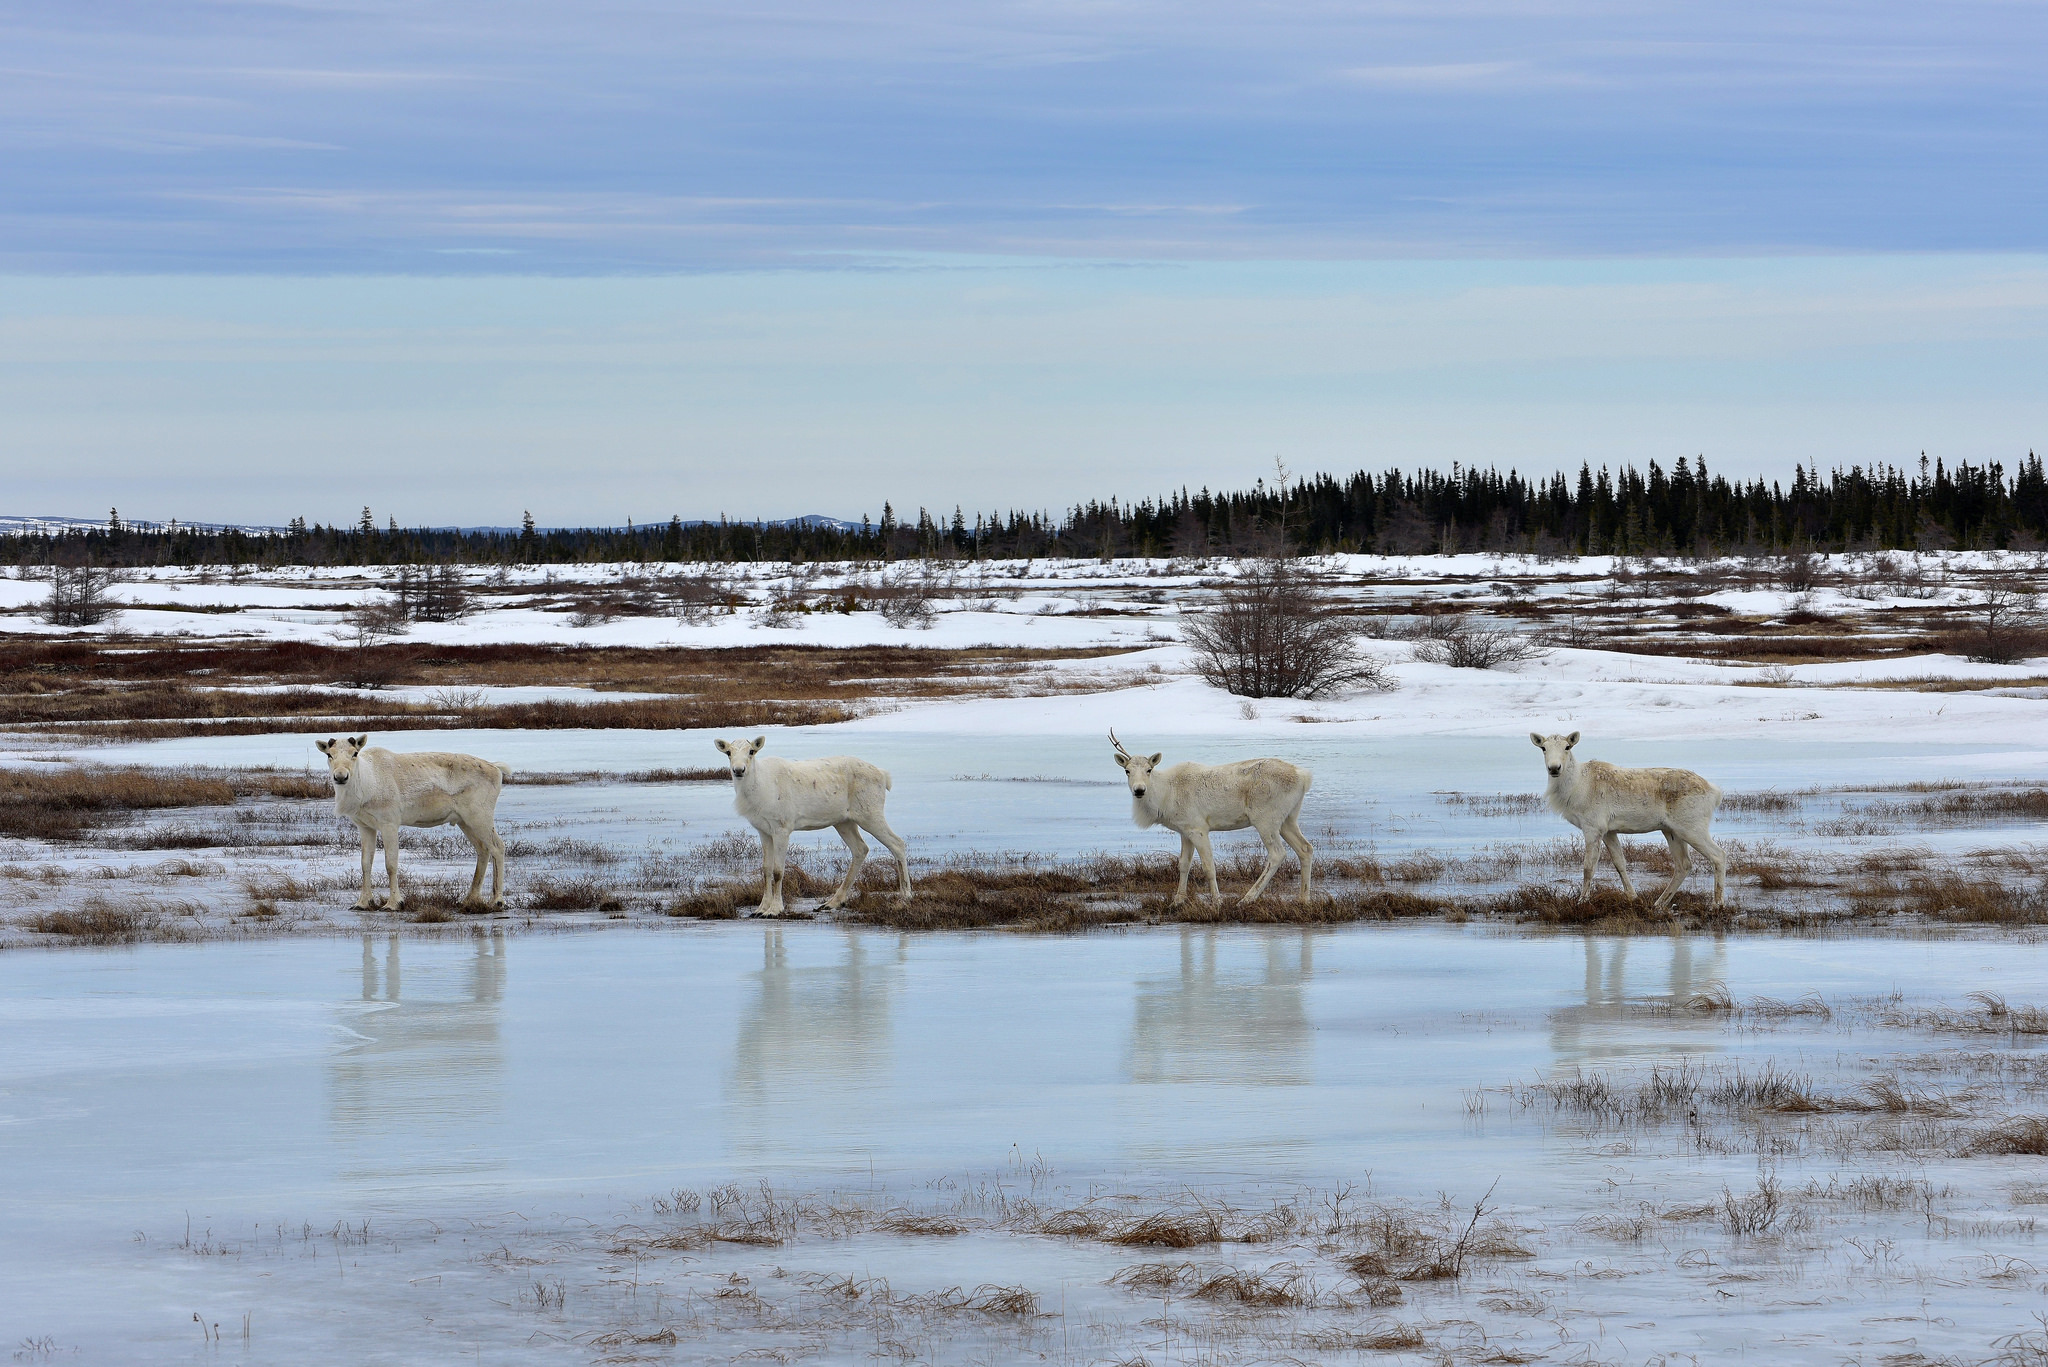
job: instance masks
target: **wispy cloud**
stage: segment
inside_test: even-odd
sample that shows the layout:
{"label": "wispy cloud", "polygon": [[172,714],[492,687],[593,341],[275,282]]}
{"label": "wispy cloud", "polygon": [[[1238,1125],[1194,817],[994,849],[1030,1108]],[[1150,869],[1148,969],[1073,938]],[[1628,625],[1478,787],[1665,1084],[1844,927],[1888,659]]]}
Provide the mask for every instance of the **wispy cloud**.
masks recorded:
{"label": "wispy cloud", "polygon": [[1533,69],[1523,63],[1504,61],[1454,62],[1390,66],[1351,67],[1340,73],[1347,80],[1369,85],[1426,89],[1467,89],[1477,86],[1501,86],[1512,80],[1524,84]]}
{"label": "wispy cloud", "polygon": [[92,6],[32,6],[6,24],[0,96],[1,269],[450,270],[450,231],[486,233],[525,269],[596,272],[832,261],[871,252],[990,251],[1176,258],[1773,250],[2030,249],[2048,244],[2048,105],[2036,92],[2048,10],[1987,0],[1789,6],[1776,0],[1555,0],[1551,3],[1277,0],[1254,9],[1213,0],[916,0],[859,8],[805,0],[739,8],[711,0],[643,0],[593,7],[441,0],[435,6],[213,3],[197,0],[101,0]]}

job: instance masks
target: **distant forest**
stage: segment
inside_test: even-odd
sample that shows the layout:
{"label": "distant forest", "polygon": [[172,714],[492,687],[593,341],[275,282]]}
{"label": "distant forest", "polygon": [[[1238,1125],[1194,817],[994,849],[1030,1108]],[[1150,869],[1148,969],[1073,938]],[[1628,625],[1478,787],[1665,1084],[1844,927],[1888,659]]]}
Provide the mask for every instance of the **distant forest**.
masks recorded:
{"label": "distant forest", "polygon": [[1535,480],[1493,468],[1328,475],[1228,492],[1186,491],[1133,503],[1091,501],[1059,515],[1016,512],[899,514],[892,505],[857,527],[733,521],[652,523],[618,528],[537,528],[529,514],[523,530],[453,530],[379,525],[367,507],[352,526],[324,526],[299,520],[272,532],[123,523],[116,510],[103,527],[0,536],[0,556],[22,565],[89,562],[108,565],[671,562],[1227,555],[1269,551],[1419,554],[1473,550],[1557,554],[1770,554],[1796,550],[2040,548],[2048,545],[2048,474],[2031,451],[2010,476],[2001,464],[1852,467],[1822,475],[1797,467],[1790,484],[1710,476],[1704,460],[1581,472]]}

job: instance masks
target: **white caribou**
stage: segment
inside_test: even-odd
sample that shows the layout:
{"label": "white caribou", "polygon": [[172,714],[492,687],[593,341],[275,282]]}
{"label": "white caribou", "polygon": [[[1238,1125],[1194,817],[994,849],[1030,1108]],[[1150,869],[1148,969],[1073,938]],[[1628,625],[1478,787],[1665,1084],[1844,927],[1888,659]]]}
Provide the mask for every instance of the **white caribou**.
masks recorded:
{"label": "white caribou", "polygon": [[1660,910],[1668,905],[1691,870],[1691,851],[1700,852],[1711,864],[1714,876],[1713,906],[1722,905],[1728,858],[1708,833],[1711,820],[1723,794],[1719,788],[1692,771],[1670,768],[1625,769],[1600,761],[1579,762],[1572,752],[1581,735],[1576,730],[1568,735],[1530,735],[1531,742],[1543,752],[1548,778],[1545,797],[1549,806],[1585,834],[1583,897],[1590,897],[1600,851],[1604,846],[1630,899],[1636,896],[1619,836],[1660,831],[1666,838],[1673,867],[1672,878],[1653,905]]}
{"label": "white caribou", "polygon": [[1268,859],[1262,872],[1238,903],[1247,906],[1260,897],[1281,865],[1283,843],[1298,855],[1301,869],[1300,903],[1309,903],[1312,889],[1312,847],[1301,832],[1298,817],[1313,778],[1310,772],[1280,759],[1259,758],[1212,766],[1187,761],[1159,770],[1163,754],[1133,756],[1110,730],[1116,761],[1126,772],[1135,824],[1143,830],[1160,824],[1180,835],[1179,882],[1173,901],[1176,906],[1186,901],[1191,858],[1198,852],[1207,875],[1212,904],[1222,905],[1209,833],[1254,828],[1266,845]]}
{"label": "white caribou", "polygon": [[[394,912],[404,905],[399,878],[398,839],[401,827],[432,827],[455,823],[477,851],[477,866],[462,906],[467,909],[503,910],[506,849],[494,826],[495,805],[510,768],[469,755],[441,752],[396,753],[379,747],[367,748],[367,735],[315,742],[328,761],[335,788],[336,811],[356,824],[361,832],[362,891],[353,908],[364,911],[377,905],[370,890],[377,839],[382,838],[390,891],[383,908]],[[493,872],[490,901],[477,900],[487,864]]]}
{"label": "white caribou", "polygon": [[716,748],[727,757],[734,784],[734,809],[759,832],[762,843],[764,883],[757,914],[772,917],[784,914],[784,876],[788,843],[792,832],[834,828],[846,844],[850,858],[843,882],[824,904],[828,911],[842,906],[856,883],[870,849],[859,834],[864,829],[887,847],[899,867],[899,896],[906,901],[912,894],[905,843],[888,825],[883,810],[891,783],[890,774],[869,762],[845,756],[796,761],[759,757],[767,738],[757,737],[750,741],[714,741]]}

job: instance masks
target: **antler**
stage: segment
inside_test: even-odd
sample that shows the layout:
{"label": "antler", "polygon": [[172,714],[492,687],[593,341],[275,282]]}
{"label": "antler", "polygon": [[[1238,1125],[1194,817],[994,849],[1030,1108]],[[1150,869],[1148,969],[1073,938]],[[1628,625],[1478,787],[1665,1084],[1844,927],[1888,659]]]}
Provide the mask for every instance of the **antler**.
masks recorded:
{"label": "antler", "polygon": [[1113,727],[1109,730],[1109,737],[1118,755],[1128,758],[1131,754],[1122,744],[1115,735]]}

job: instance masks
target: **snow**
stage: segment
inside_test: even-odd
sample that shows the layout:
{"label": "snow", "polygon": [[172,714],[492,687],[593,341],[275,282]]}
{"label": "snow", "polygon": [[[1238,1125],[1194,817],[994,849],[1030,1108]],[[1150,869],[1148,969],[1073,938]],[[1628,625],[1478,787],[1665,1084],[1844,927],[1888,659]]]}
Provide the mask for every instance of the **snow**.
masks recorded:
{"label": "snow", "polygon": [[[717,646],[775,643],[1046,646],[1063,648],[1132,644],[1171,635],[1181,603],[1200,596],[1203,585],[1235,572],[1231,561],[1112,560],[944,562],[933,565],[735,564],[708,567],[618,564],[510,567],[464,572],[471,583],[487,588],[475,615],[450,623],[416,623],[406,639],[428,644],[498,643]],[[121,613],[116,629],[137,637],[234,636],[326,642],[342,629],[351,608],[383,598],[390,571],[382,567],[338,566],[242,570],[159,567],[137,571],[111,592],[134,607]],[[1412,594],[1419,589],[1479,604],[1498,597],[1492,585],[1520,585],[1536,602],[1598,587],[1616,571],[1614,557],[1555,559],[1516,555],[1469,554],[1438,556],[1328,556],[1313,563],[1368,598]],[[1968,573],[2039,569],[2038,557],[1992,552],[1941,552],[1909,557],[1930,578],[1925,597],[1889,598],[1867,585],[1853,599],[1834,586],[1801,593],[1769,589],[1724,588],[1697,599],[1741,612],[1779,615],[1799,607],[1822,614],[1969,601]],[[738,590],[749,606],[690,623],[671,617],[622,617],[585,626],[572,624],[565,596],[628,578],[711,572]],[[937,587],[939,611],[929,629],[892,626],[873,611],[797,613],[789,626],[762,625],[760,607],[792,587],[815,594],[879,579],[928,582]],[[49,627],[32,614],[46,591],[35,579],[0,580],[0,613],[9,613],[3,631],[36,635],[72,633],[83,629]],[[1835,565],[1866,566],[1871,556],[1835,557]],[[232,608],[231,612],[167,611],[170,603],[186,608]],[[1672,562],[1670,568],[1691,570],[1694,562]]]}

